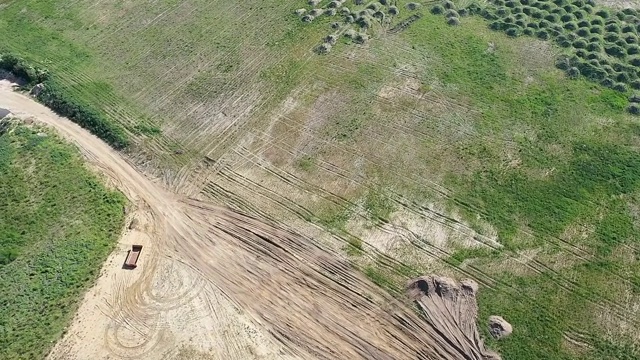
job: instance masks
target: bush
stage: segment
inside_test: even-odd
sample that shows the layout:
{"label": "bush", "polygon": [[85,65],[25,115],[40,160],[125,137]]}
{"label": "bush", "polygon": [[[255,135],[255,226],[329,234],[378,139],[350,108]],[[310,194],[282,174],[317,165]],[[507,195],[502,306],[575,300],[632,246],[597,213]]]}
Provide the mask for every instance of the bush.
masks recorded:
{"label": "bush", "polygon": [[447,24],[451,26],[456,26],[460,25],[460,22],[458,18],[456,17],[451,17],[447,19]]}
{"label": "bush", "polygon": [[420,4],[413,2],[411,2],[407,4],[406,7],[408,10],[413,11],[417,10],[420,6]]}
{"label": "bush", "polygon": [[500,21],[494,21],[489,24],[489,28],[497,31],[502,30],[508,28],[508,27],[504,22]]}
{"label": "bush", "polygon": [[616,82],[612,87],[613,90],[621,92],[625,92],[628,91],[627,85],[623,83],[619,82]]}
{"label": "bush", "polygon": [[571,66],[571,62],[569,58],[565,55],[561,55],[563,56],[558,57],[555,62],[555,66],[559,69],[564,70],[568,70]]}
{"label": "bush", "polygon": [[515,27],[511,27],[505,31],[506,34],[511,37],[516,37],[520,36],[522,32],[521,31],[519,28]]}
{"label": "bush", "polygon": [[542,40],[548,40],[550,37],[549,32],[545,30],[541,30],[536,33],[536,35],[537,37]]}
{"label": "bush", "polygon": [[615,82],[610,78],[604,78],[600,83],[602,86],[610,88],[614,86]]}
{"label": "bush", "polygon": [[545,20],[541,20],[539,23],[539,28],[544,29],[544,28],[548,28],[552,25],[551,24],[549,21]]}
{"label": "bush", "polygon": [[605,26],[605,31],[610,32],[620,33],[621,30],[618,24],[616,23],[611,23]]}
{"label": "bush", "polygon": [[558,45],[562,47],[567,48],[572,46],[572,42],[568,40],[566,36],[562,35],[559,35],[555,40]]}
{"label": "bush", "polygon": [[568,14],[572,13],[578,10],[578,7],[575,6],[570,4],[568,4],[562,7],[566,12]]}
{"label": "bush", "polygon": [[554,0],[552,1],[555,5],[560,6],[564,6],[568,4],[569,2],[566,0]]}
{"label": "bush", "polygon": [[576,32],[576,34],[582,37],[586,37],[590,35],[590,33],[589,28],[579,28]]}
{"label": "bush", "polygon": [[566,14],[566,11],[564,9],[560,8],[556,8],[551,10],[551,13],[556,14],[560,17],[561,16]]}
{"label": "bush", "polygon": [[576,79],[580,76],[580,72],[578,68],[574,67],[570,67],[566,72],[567,76],[572,79]]}
{"label": "bush", "polygon": [[446,11],[445,16],[446,18],[459,17],[459,16],[458,12],[452,9]]}
{"label": "bush", "polygon": [[443,14],[445,10],[443,6],[439,5],[436,5],[431,8],[431,13],[436,15]]}
{"label": "bush", "polygon": [[638,11],[636,9],[632,8],[624,8],[626,9],[622,9],[621,12],[622,13],[626,15],[631,15],[636,16],[638,15]]}
{"label": "bush", "polygon": [[623,48],[617,45],[607,45],[609,46],[605,46],[604,50],[607,54],[615,57],[622,58],[627,55],[626,54],[626,50]]}
{"label": "bush", "polygon": [[631,82],[630,85],[633,89],[640,90],[640,80],[635,80]]}
{"label": "bush", "polygon": [[596,25],[600,26],[604,25],[604,21],[600,18],[595,18],[591,20],[591,25]]}
{"label": "bush", "polygon": [[505,2],[505,6],[510,8],[514,8],[519,5],[518,4],[517,2],[512,0],[509,0]]}
{"label": "bush", "polygon": [[579,39],[573,42],[573,47],[577,49],[583,49],[587,48],[587,44],[588,45],[586,41],[582,39]]}
{"label": "bush", "polygon": [[640,57],[636,56],[633,56],[629,61],[630,64],[637,67],[640,66]]}
{"label": "bush", "polygon": [[575,55],[580,58],[585,59],[587,58],[588,52],[584,49],[578,49],[575,51]]}
{"label": "bush", "polygon": [[603,19],[608,19],[610,16],[609,11],[604,9],[603,9],[596,11],[595,15]]}
{"label": "bush", "polygon": [[458,11],[460,17],[465,17],[469,15],[470,13],[471,12],[467,9],[463,8]]}
{"label": "bush", "polygon": [[508,24],[512,24],[515,23],[515,18],[512,16],[509,16],[505,17],[503,21]]}
{"label": "bush", "polygon": [[636,29],[633,25],[629,24],[626,24],[622,26],[621,31],[623,33],[636,33]]}
{"label": "bush", "polygon": [[627,110],[630,114],[635,115],[639,115],[640,113],[640,107],[639,105],[635,103],[631,103],[627,108]]}
{"label": "bush", "polygon": [[568,22],[564,24],[564,28],[571,31],[576,30],[578,27],[576,23],[574,22]]}
{"label": "bush", "polygon": [[532,16],[531,15],[535,10],[536,12],[536,9],[531,7],[524,7],[522,12],[528,16]]}
{"label": "bush", "polygon": [[540,7],[540,9],[548,12],[549,11],[553,8],[548,2],[544,2]]}
{"label": "bush", "polygon": [[629,55],[633,55],[640,54],[640,47],[636,45],[629,45],[627,48],[627,54]]}
{"label": "bush", "polygon": [[561,21],[566,23],[567,22],[571,22],[576,20],[575,16],[572,14],[564,14],[566,15],[562,15],[560,19]]}
{"label": "bush", "polygon": [[534,29],[530,28],[526,28],[523,30],[523,34],[529,36],[533,36],[534,34]]}
{"label": "bush", "polygon": [[528,18],[526,14],[522,13],[516,13],[514,17],[515,17],[516,20],[526,20]]}
{"label": "bush", "polygon": [[515,25],[521,28],[525,28],[526,26],[526,22],[524,20],[518,19],[520,20],[516,20]]}
{"label": "bush", "polygon": [[511,9],[506,7],[501,7],[496,9],[496,14],[502,17],[503,17],[507,16],[511,14]]}
{"label": "bush", "polygon": [[589,16],[588,15],[585,11],[579,10],[577,11],[576,11],[572,14],[574,15],[576,19],[580,20],[585,19]]}
{"label": "bush", "polygon": [[615,74],[615,70],[609,65],[603,65],[601,66],[602,70],[603,70],[610,75],[611,75]]}
{"label": "bush", "polygon": [[620,39],[618,34],[610,32],[611,33],[607,33],[604,35],[604,39],[608,42],[614,43],[616,41]]}
{"label": "bush", "polygon": [[598,43],[589,43],[586,47],[586,48],[588,51],[597,52],[601,52],[602,50],[602,46]]}
{"label": "bush", "polygon": [[593,34],[602,34],[604,32],[602,27],[597,25],[592,25],[590,29],[590,32]]}
{"label": "bush", "polygon": [[117,149],[122,149],[128,146],[130,142],[123,130],[117,125],[106,119],[100,114],[87,105],[79,103],[66,93],[61,87],[57,86],[53,81],[50,80],[45,82],[45,86],[38,96],[38,100],[58,114],[68,118],[97,136]]}
{"label": "bush", "polygon": [[537,10],[536,11],[532,11],[530,16],[535,19],[542,19],[546,14],[544,12]]}
{"label": "bush", "polygon": [[585,4],[585,2],[581,0],[574,0],[576,1],[571,1],[573,2],[571,3],[577,7],[583,7]]}
{"label": "bush", "polygon": [[588,39],[589,42],[601,44],[602,42],[602,37],[597,34],[593,34],[595,35],[591,35]]}
{"label": "bush", "polygon": [[594,11],[592,6],[585,4],[585,6],[581,7],[582,12],[583,11],[587,14],[592,14],[593,12]]}
{"label": "bush", "polygon": [[529,28],[533,29],[534,30],[538,30],[539,28],[539,27],[538,23],[534,22],[529,22],[531,23],[528,23],[526,27]]}
{"label": "bush", "polygon": [[455,9],[455,4],[451,1],[445,1],[443,4],[444,8],[447,9]]}
{"label": "bush", "polygon": [[[600,66],[600,61],[599,63],[600,58],[600,54],[596,52],[588,52],[587,56],[586,58],[591,61],[595,61],[599,64],[596,65]],[[594,65],[595,65],[594,63],[590,62],[591,63]]]}
{"label": "bush", "polygon": [[559,16],[556,14],[555,14],[552,13],[545,16],[544,19],[552,23],[554,23],[558,21],[559,20]]}
{"label": "bush", "polygon": [[48,75],[47,71],[30,65],[23,59],[12,54],[6,53],[8,54],[0,54],[0,69],[11,73],[31,85],[44,82],[48,79]]}
{"label": "bush", "polygon": [[616,74],[615,79],[618,82],[626,83],[630,80],[629,75],[625,72],[621,72]]}
{"label": "bush", "polygon": [[591,24],[586,20],[582,20],[577,22],[578,27],[583,28],[591,28]]}

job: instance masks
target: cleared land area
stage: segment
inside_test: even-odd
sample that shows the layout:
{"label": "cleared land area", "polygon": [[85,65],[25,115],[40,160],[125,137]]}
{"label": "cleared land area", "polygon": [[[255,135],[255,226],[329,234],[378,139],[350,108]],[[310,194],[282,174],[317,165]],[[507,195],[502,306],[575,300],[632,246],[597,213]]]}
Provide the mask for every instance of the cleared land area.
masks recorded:
{"label": "cleared land area", "polygon": [[[137,200],[136,225],[124,239],[144,242],[147,256],[135,272],[124,273],[119,263],[112,257],[105,266],[103,275],[97,285],[85,298],[85,302],[68,333],[50,355],[50,359],[194,357],[194,352],[206,358],[223,359],[271,358],[330,359],[485,359],[493,354],[485,350],[475,327],[475,294],[478,285],[469,283],[451,286],[447,294],[436,288],[438,281],[415,289],[424,291],[423,296],[417,296],[424,303],[435,302],[427,322],[421,319],[410,307],[395,300],[354,269],[348,262],[305,237],[286,228],[221,207],[171,194],[139,173],[115,151],[80,127],[58,116],[26,96],[12,92],[5,82],[0,82],[0,104],[23,118],[33,117],[55,128],[66,138],[74,142],[90,162],[106,174],[131,200]],[[471,301],[458,303],[452,293]],[[449,325],[445,334],[439,327],[445,323]]]}
{"label": "cleared land area", "polygon": [[[392,294],[401,294],[404,281],[413,276],[433,272],[457,277],[471,277],[479,283],[479,329],[485,329],[488,315],[500,314],[515,326],[512,336],[489,344],[507,359],[637,358],[640,292],[638,232],[639,120],[625,113],[628,95],[581,79],[569,81],[554,65],[555,57],[565,51],[552,43],[525,37],[512,38],[490,30],[480,17],[463,17],[460,26],[450,27],[442,16],[430,15],[424,2],[422,16],[402,31],[390,33],[383,27],[373,29],[371,40],[360,46],[342,38],[329,54],[318,57],[313,50],[329,32],[333,18],[323,16],[306,25],[292,12],[309,7],[305,1],[246,0],[241,2],[221,1],[18,1],[4,1],[0,13],[0,46],[49,68],[61,86],[123,126],[135,142],[126,152],[128,161],[178,198],[176,207],[189,209],[196,220],[213,210],[196,209],[199,202],[225,204],[245,214],[266,219],[276,227],[290,228],[346,257],[376,283]],[[390,28],[411,16],[405,1],[397,1],[400,11]],[[235,218],[209,227],[238,229]],[[198,264],[209,270],[213,266],[198,258]],[[176,242],[162,245],[179,252]],[[254,309],[265,304],[240,304]]]}

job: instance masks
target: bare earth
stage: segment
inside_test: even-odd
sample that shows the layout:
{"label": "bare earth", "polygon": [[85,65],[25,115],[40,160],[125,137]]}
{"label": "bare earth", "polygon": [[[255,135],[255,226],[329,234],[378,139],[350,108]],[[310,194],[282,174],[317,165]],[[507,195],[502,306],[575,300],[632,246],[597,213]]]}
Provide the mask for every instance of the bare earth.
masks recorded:
{"label": "bare earth", "polygon": [[[426,321],[409,308],[380,290],[337,254],[322,247],[311,239],[281,225],[240,214],[229,209],[173,194],[144,176],[107,145],[67,119],[59,117],[27,96],[12,91],[10,82],[0,81],[0,108],[6,108],[19,118],[31,118],[55,128],[62,136],[76,144],[89,161],[129,198],[135,208],[130,211],[130,219],[137,219],[137,224],[125,233],[118,248],[105,264],[96,286],[88,292],[68,332],[49,355],[50,359],[302,359],[481,359],[493,356],[486,354],[475,328],[475,301],[443,305],[438,301],[428,301],[441,293],[427,291],[420,297],[412,287],[412,298],[426,313]],[[121,269],[127,249],[134,243],[144,244],[138,268],[132,271]],[[451,308],[456,308],[457,314],[451,318]]]}

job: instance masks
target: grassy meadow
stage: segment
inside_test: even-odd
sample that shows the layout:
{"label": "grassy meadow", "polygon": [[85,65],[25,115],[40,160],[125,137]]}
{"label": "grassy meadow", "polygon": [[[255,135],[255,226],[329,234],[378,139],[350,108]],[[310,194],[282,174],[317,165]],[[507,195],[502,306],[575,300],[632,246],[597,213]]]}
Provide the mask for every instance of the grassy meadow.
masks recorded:
{"label": "grassy meadow", "polygon": [[[183,180],[194,184],[197,195],[286,223],[323,229],[317,239],[337,239],[356,264],[379,285],[400,296],[407,276],[435,271],[480,281],[480,328],[491,314],[501,315],[515,326],[512,337],[488,343],[506,359],[637,359],[640,292],[638,230],[640,218],[640,128],[638,118],[625,112],[631,90],[623,93],[582,78],[571,80],[555,66],[555,58],[570,51],[551,42],[489,30],[488,21],[478,16],[460,17],[460,26],[449,26],[443,15],[432,15],[426,2],[419,11],[423,16],[398,34],[386,31],[416,12],[405,10],[406,1],[396,1],[401,13],[387,26],[373,26],[370,40],[361,46],[342,36],[327,55],[317,55],[313,50],[332,30],[330,26],[339,17],[320,17],[305,25],[292,11],[309,7],[305,1],[250,0],[239,3],[197,0],[144,2],[83,0],[72,2],[14,0],[0,11],[1,46],[51,70],[58,83],[126,128],[136,143],[128,153],[149,171],[163,174],[167,185],[180,191]],[[377,246],[372,236],[392,226],[402,234],[403,252]],[[447,239],[462,238],[441,242],[430,228],[442,227]]]}
{"label": "grassy meadow", "polygon": [[123,224],[125,199],[121,194],[105,188],[101,180],[86,168],[77,150],[46,130],[2,122],[0,127],[0,289],[0,359],[42,359],[61,336],[72,318],[84,293],[94,282],[104,261],[113,248]]}

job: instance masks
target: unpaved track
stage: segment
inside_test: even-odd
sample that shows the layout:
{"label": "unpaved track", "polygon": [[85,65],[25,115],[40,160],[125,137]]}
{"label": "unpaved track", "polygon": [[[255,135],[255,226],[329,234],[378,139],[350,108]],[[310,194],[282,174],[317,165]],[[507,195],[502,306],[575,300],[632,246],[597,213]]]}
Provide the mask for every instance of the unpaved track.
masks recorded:
{"label": "unpaved track", "polygon": [[[120,270],[116,258],[110,259],[98,284],[102,291],[89,294],[68,334],[54,349],[50,358],[83,358],[89,353],[98,358],[131,358],[146,359],[174,357],[179,346],[202,341],[208,335],[213,348],[200,347],[216,359],[276,358],[325,359],[481,359],[478,352],[467,353],[448,339],[434,325],[438,322],[426,322],[405,306],[378,289],[337,255],[322,248],[313,241],[282,226],[237,213],[228,209],[170,193],[135,170],[121,155],[77,125],[54,114],[25,95],[12,92],[6,81],[0,87],[0,106],[21,117],[31,116],[55,128],[66,138],[74,142],[93,165],[100,169],[137,207],[135,216],[141,219],[141,229],[127,233],[145,244],[140,267],[134,271]],[[236,322],[245,324],[242,331],[228,331]],[[86,326],[102,333],[102,339],[90,331]],[[97,307],[103,315],[90,317]],[[191,339],[184,339],[184,332],[192,334]]]}

